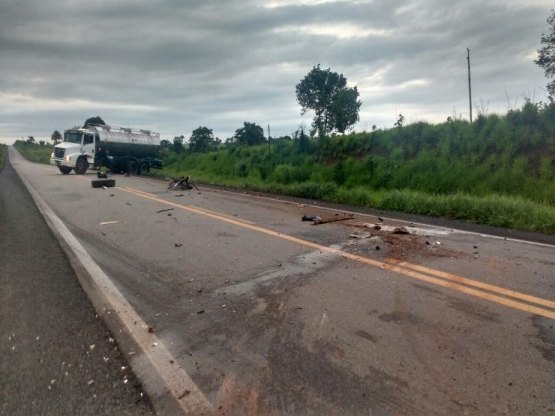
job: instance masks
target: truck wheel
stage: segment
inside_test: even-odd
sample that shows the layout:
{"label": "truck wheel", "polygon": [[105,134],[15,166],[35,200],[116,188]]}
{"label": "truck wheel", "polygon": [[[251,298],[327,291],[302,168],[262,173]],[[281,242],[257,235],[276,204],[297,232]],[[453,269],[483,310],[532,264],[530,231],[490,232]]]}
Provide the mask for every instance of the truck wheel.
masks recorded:
{"label": "truck wheel", "polygon": [[137,175],[138,173],[138,168],[139,168],[137,163],[135,160],[131,160],[128,162],[127,171],[129,175]]}
{"label": "truck wheel", "polygon": [[115,180],[113,179],[96,179],[91,181],[91,184],[93,188],[110,187],[114,187],[115,185]]}
{"label": "truck wheel", "polygon": [[64,166],[58,166],[59,169],[62,174],[66,175],[70,173],[72,169],[72,168]]}
{"label": "truck wheel", "polygon": [[76,164],[75,169],[74,168],[76,174],[85,174],[88,168],[88,164],[85,158],[81,157],[77,160]]}
{"label": "truck wheel", "polygon": [[150,171],[150,166],[147,161],[142,161],[140,169],[141,173],[149,173]]}

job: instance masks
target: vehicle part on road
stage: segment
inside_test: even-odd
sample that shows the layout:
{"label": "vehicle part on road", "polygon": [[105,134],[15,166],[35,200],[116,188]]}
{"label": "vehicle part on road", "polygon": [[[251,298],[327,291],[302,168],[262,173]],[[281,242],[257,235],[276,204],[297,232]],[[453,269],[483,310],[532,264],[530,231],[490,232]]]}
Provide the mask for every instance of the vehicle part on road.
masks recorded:
{"label": "vehicle part on road", "polygon": [[97,177],[100,179],[107,179],[108,177],[107,172],[102,171],[98,171],[100,172],[97,172]]}
{"label": "vehicle part on road", "polygon": [[76,163],[76,165],[74,169],[76,174],[85,174],[87,170],[89,165],[85,157],[79,157]]}
{"label": "vehicle part on road", "polygon": [[315,215],[302,215],[304,216],[300,219],[303,221],[317,221],[321,219],[319,216]]}
{"label": "vehicle part on road", "polygon": [[110,187],[114,187],[115,185],[115,180],[113,179],[96,179],[91,181],[91,184],[93,188]]}
{"label": "vehicle part on road", "polygon": [[168,184],[168,189],[175,190],[190,190],[194,188],[198,190],[199,189],[194,183],[190,182],[189,181],[190,176],[184,177],[183,176],[179,178],[172,178]]}
{"label": "vehicle part on road", "polygon": [[355,217],[351,215],[346,215],[342,216],[338,214],[335,215],[337,216],[325,218],[316,217],[318,218],[314,220],[313,225],[317,225],[341,221],[354,219]]}
{"label": "vehicle part on road", "polygon": [[72,169],[72,168],[65,166],[58,166],[59,169],[62,174],[66,175],[70,173]]}

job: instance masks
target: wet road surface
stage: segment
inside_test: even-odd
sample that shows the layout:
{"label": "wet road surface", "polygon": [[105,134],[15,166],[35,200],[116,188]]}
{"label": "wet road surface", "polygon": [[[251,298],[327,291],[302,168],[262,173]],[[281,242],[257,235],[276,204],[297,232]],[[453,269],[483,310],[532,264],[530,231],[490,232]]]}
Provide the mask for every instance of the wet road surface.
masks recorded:
{"label": "wet road surface", "polygon": [[[497,414],[532,415],[550,414],[555,406],[555,248],[549,244],[532,244],[453,230],[359,215],[350,220],[317,225],[300,221],[303,214],[333,217],[336,211],[211,189],[178,192],[166,190],[165,183],[153,179],[116,176],[116,188],[92,189],[89,181],[95,176],[60,175],[55,167],[27,163],[10,150],[19,170],[65,223],[175,357],[175,364],[185,369],[214,408],[214,414],[365,415]],[[394,234],[388,227],[406,226],[412,234]]]}

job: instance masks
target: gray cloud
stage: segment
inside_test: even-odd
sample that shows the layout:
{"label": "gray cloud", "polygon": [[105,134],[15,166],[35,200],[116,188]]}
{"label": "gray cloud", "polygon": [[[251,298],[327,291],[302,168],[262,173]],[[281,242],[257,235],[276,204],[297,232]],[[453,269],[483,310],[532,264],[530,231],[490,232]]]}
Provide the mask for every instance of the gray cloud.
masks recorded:
{"label": "gray cloud", "polygon": [[200,0],[196,1],[118,0],[87,2],[83,0],[0,0],[0,136],[48,135],[55,129],[62,130],[98,113],[109,123],[159,130],[165,138],[189,133],[200,125],[207,125],[224,139],[246,120],[272,126],[272,135],[289,134],[303,121],[310,125],[310,113],[301,118],[294,91],[296,83],[317,63],[342,73],[360,89],[363,104],[358,129],[391,125],[400,111],[410,120],[442,121],[455,110],[466,115],[466,46],[472,51],[474,97],[494,111],[504,111],[509,100],[526,95],[544,98],[545,78],[532,62],[549,12],[550,2],[483,1],[449,2],[439,0],[338,1]]}

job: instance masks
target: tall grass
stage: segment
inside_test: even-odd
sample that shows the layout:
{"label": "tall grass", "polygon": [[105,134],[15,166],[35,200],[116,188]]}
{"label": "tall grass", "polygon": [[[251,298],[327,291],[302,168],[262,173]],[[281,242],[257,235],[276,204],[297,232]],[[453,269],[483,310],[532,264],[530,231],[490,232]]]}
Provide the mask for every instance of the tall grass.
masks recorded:
{"label": "tall grass", "polygon": [[0,171],[4,166],[4,165],[6,158],[7,150],[7,146],[2,144],[0,144]]}
{"label": "tall grass", "polygon": [[48,144],[43,145],[17,140],[14,144],[14,146],[27,160],[38,163],[49,164],[51,154],[53,151],[53,146]]}

